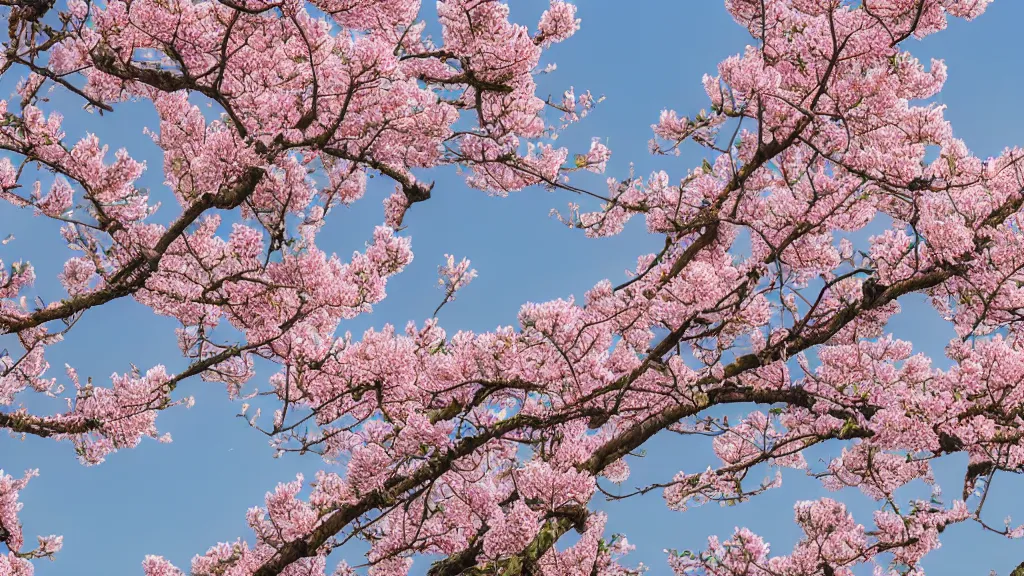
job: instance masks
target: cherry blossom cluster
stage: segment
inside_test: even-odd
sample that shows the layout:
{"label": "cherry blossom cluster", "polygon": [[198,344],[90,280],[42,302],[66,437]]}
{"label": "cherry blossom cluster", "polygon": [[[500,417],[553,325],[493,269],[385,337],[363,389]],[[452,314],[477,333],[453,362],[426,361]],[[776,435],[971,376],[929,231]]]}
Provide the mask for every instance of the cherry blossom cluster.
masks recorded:
{"label": "cherry blossom cluster", "polygon": [[33,569],[30,559],[51,557],[62,548],[63,540],[61,536],[38,537],[38,547],[26,550],[22,528],[18,516],[23,504],[18,499],[20,491],[24,489],[30,479],[39,473],[35,470],[27,471],[22,479],[16,479],[0,470],[0,540],[8,550],[7,555],[0,555],[0,574],[15,576],[31,576]]}
{"label": "cherry blossom cluster", "polygon": [[[595,499],[661,494],[675,512],[712,502],[736,506],[780,485],[788,473],[806,473],[834,492],[858,490],[878,504],[869,526],[832,498],[795,504],[795,520],[805,534],[787,555],[772,555],[768,541],[744,528],[697,551],[670,552],[667,564],[679,576],[848,576],[867,565],[879,575],[922,575],[922,561],[964,522],[1008,538],[1024,537],[1024,526],[994,524],[984,506],[994,475],[1024,472],[1024,262],[1024,150],[1008,149],[995,159],[974,157],[933,102],[947,76],[942,61],[921,62],[904,49],[908,41],[942,31],[948,19],[980,17],[989,0],[726,0],[725,6],[754,42],[702,80],[710,103],[692,116],[666,109],[654,124],[650,152],[675,155],[685,146],[702,147],[706,160],[679,178],[665,172],[607,179],[607,191],[586,191],[568,182],[573,172],[605,173],[612,153],[600,137],[575,155],[554,143],[559,131],[587,115],[600,99],[570,88],[557,103],[536,95],[544,49],[571,36],[581,23],[574,5],[553,0],[534,29],[509,21],[509,5],[495,0],[441,0],[437,5],[440,44],[427,35],[418,0],[113,0],[60,5],[23,1],[7,9],[11,25],[2,70],[27,73],[16,102],[0,104],[0,197],[57,225],[73,254],[58,277],[68,296],[57,303],[31,302],[36,272],[22,260],[0,271],[0,327],[21,349],[0,359],[0,409],[33,392],[67,398],[67,413],[38,415],[20,407],[0,412],[0,429],[71,441],[87,464],[153,436],[157,412],[191,400],[181,394],[196,378],[223,383],[251,427],[268,437],[275,453],[318,454],[327,466],[314,478],[281,484],[245,516],[252,535],[217,544],[191,562],[193,576],[406,575],[418,561],[434,576],[509,574],[635,576],[647,568],[629,561],[627,538],[606,533],[607,516],[591,509]],[[433,191],[424,170],[447,165],[462,169],[468,185],[497,196],[539,185],[600,199],[592,209],[573,204],[563,222],[592,237],[615,236],[635,217],[659,240],[620,284],[602,280],[583,296],[523,305],[514,323],[485,333],[447,332],[435,318],[351,334],[343,326],[386,298],[388,281],[413,261],[411,241],[401,228]],[[110,387],[50,376],[45,348],[66,337],[82,314],[101,314],[104,304],[127,296],[180,324],[177,341],[190,366],[176,375],[158,367],[115,376]],[[169,221],[136,183],[147,166],[89,136],[67,143],[59,112],[45,109],[44,86],[70,91],[97,112],[112,113],[127,99],[151,102],[161,121],[148,132],[162,152],[164,176],[177,204]],[[376,173],[395,185],[366,249],[344,259],[317,246],[340,207],[361,200]],[[675,476],[613,495],[608,484],[625,485],[646,441],[662,431],[710,440],[715,463],[680,462]],[[887,331],[887,322],[912,295],[924,295],[956,331],[945,369]],[[19,484],[0,476],[0,516],[13,574],[29,570],[14,515]],[[444,306],[477,275],[468,260],[447,255],[438,270]],[[936,459],[967,454],[963,483],[947,503],[932,471]],[[146,576],[184,574],[159,555],[142,562]],[[823,444],[841,446],[841,455],[816,464],[807,451]],[[264,387],[253,381],[257,359],[279,367]],[[337,558],[354,538],[368,543],[365,559]],[[932,495],[906,502],[905,490],[923,487]],[[887,229],[868,237],[865,228],[880,221]],[[60,540],[46,540],[40,553],[52,554]],[[220,115],[203,114],[203,99]]]}

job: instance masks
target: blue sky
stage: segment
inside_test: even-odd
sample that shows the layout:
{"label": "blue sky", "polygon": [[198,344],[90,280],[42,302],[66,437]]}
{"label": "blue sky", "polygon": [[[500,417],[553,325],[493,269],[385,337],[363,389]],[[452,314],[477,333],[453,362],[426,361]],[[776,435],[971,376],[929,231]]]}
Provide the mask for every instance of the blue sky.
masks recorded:
{"label": "blue sky", "polygon": [[[157,420],[161,430],[173,434],[173,444],[148,443],[113,455],[101,466],[86,468],[77,463],[70,445],[0,437],[0,467],[14,474],[31,467],[41,471],[23,493],[25,534],[64,534],[66,543],[56,562],[38,561],[38,576],[65,574],[117,576],[139,574],[144,554],[161,554],[182,567],[214,543],[250,535],[243,521],[246,508],[262,503],[264,492],[302,471],[308,480],[325,465],[314,456],[272,458],[266,439],[246,426],[220,386],[194,380],[178,388],[198,401],[194,408],[167,411]],[[425,320],[443,296],[436,286],[436,268],[446,252],[471,259],[480,276],[439,314],[447,330],[487,330],[513,323],[521,303],[581,294],[603,278],[620,280],[639,254],[658,250],[662,239],[646,236],[639,221],[615,239],[588,240],[547,215],[580,199],[568,193],[527,190],[501,200],[468,189],[452,171],[437,173],[433,199],[415,206],[406,220],[417,259],[389,285],[389,295],[372,316],[358,318],[342,328],[359,335],[368,327]],[[681,158],[654,158],[646,154],[651,125],[664,107],[691,115],[708,104],[699,80],[723,58],[742,51],[750,39],[716,0],[635,1],[577,0],[583,29],[572,39],[547,53],[559,70],[541,79],[542,95],[559,95],[569,85],[608,97],[595,111],[558,140],[574,152],[585,151],[591,136],[605,137],[613,152],[608,174],[623,177],[633,161],[640,176],[663,168],[676,178],[701,161],[696,148],[686,148]],[[999,0],[976,23],[953,22],[948,31],[906,46],[919,58],[942,57],[949,67],[949,80],[939,100],[958,134],[978,156],[996,155],[1006,146],[1024,143],[1024,115],[1015,104],[1023,90],[1017,43],[1024,2]],[[791,516],[794,501],[827,495],[815,481],[791,473],[783,487],[738,507],[711,506],[682,513],[669,512],[657,491],[640,500],[595,504],[611,513],[610,531],[625,533],[638,548],[631,561],[644,561],[656,575],[666,573],[663,548],[702,548],[709,534],[727,535],[743,524],[768,537],[777,553],[786,553],[798,535]],[[104,383],[109,373],[128,371],[130,361],[144,369],[163,363],[173,372],[184,367],[174,340],[174,323],[127,299],[87,313],[68,340],[52,349],[50,363],[58,368],[65,362]],[[174,202],[162,185],[161,159],[142,126],[158,126],[151,106],[129,103],[105,118],[67,112],[66,130],[73,141],[92,130],[114,149],[122,146],[150,164],[143,182],[169,208]],[[929,556],[925,566],[931,575],[1006,573],[1024,559],[1024,546],[964,525],[946,531],[943,548]],[[60,297],[55,278],[68,252],[52,227],[6,206],[0,208],[0,236],[14,233],[17,240],[0,248],[4,261],[25,257],[35,263],[43,298]],[[337,214],[320,239],[321,247],[344,257],[361,248],[382,216],[381,202],[392,188],[377,177],[363,201]],[[626,486],[670,478],[677,470],[697,471],[709,464],[709,443],[658,436],[648,447],[647,458],[632,461],[633,474]],[[922,300],[907,302],[891,328],[943,365],[942,349],[954,333]],[[989,519],[997,525],[1008,512],[1024,522],[1024,501],[1013,496],[1024,484],[1006,476],[997,477]],[[532,25],[547,4],[546,0],[515,0],[512,18]],[[963,461],[956,458],[939,466],[950,497],[959,491]],[[869,523],[872,503],[855,493],[842,494],[861,522]],[[603,191],[601,176],[581,179],[580,183]],[[413,573],[424,573],[428,563],[419,560]],[[258,388],[265,382],[266,371],[252,382]],[[55,93],[54,105],[72,101]],[[434,3],[426,2],[424,15],[429,19]],[[12,89],[5,78],[3,96]]]}

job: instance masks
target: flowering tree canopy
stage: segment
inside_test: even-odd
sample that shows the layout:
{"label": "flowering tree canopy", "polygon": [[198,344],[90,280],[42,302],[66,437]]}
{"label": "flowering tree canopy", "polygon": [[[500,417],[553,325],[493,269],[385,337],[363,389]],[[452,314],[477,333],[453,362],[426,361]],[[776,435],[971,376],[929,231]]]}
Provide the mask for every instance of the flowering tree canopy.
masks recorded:
{"label": "flowering tree canopy", "polygon": [[[0,429],[67,442],[88,466],[158,433],[157,413],[192,401],[182,394],[195,379],[222,383],[279,452],[313,453],[339,465],[318,474],[307,497],[303,478],[279,486],[246,516],[253,533],[196,555],[188,572],[197,576],[402,575],[423,555],[432,575],[630,576],[645,569],[629,561],[627,539],[605,534],[606,517],[590,506],[608,484],[627,481],[632,453],[661,431],[708,436],[721,465],[704,470],[686,469],[631,496],[660,492],[675,511],[709,502],[744,502],[780,483],[751,481],[751,470],[804,469],[831,489],[855,488],[881,503],[870,527],[857,523],[841,501],[797,502],[794,517],[805,534],[792,550],[774,555],[763,538],[744,528],[698,551],[669,554],[669,567],[679,576],[840,576],[873,565],[876,574],[922,574],[919,564],[950,524],[974,522],[1004,537],[1024,537],[1024,528],[992,521],[983,509],[992,475],[1024,471],[1024,150],[1010,149],[988,160],[973,156],[930,99],[947,76],[943,62],[921,63],[903,48],[905,41],[942,31],[950,17],[973,19],[990,0],[726,0],[725,6],[753,43],[703,79],[710,109],[688,117],[666,110],[653,127],[652,153],[673,155],[686,140],[706,148],[706,161],[685,174],[616,175],[602,191],[582,190],[569,179],[574,171],[603,173],[611,152],[601,141],[574,153],[554,145],[554,136],[597,104],[589,93],[545,101],[535,89],[541,53],[578,30],[576,7],[558,0],[531,26],[510,22],[508,6],[495,0],[438,0],[440,40],[427,37],[419,0],[71,0],[0,0],[8,24],[0,71],[21,78],[15,99],[0,102],[0,197],[64,238],[70,251],[59,280],[67,296],[50,304],[35,298],[33,265],[20,260],[0,266],[0,331],[17,344],[0,356]],[[516,323],[488,333],[446,332],[435,319],[339,338],[344,322],[369,311],[414,255],[401,227],[431,195],[430,168],[458,165],[470,187],[498,196],[536,185],[584,194],[601,205],[559,217],[591,238],[618,234],[632,217],[643,217],[656,251],[639,255],[632,277],[594,285],[584,299],[523,304]],[[47,362],[47,347],[72,335],[78,319],[126,297],[178,322],[177,341],[190,366],[174,375],[161,365],[83,384],[72,366],[56,375]],[[163,153],[163,174],[178,205],[159,207],[137,183],[145,164],[91,136],[70,142],[44,97],[51,88],[70,92],[93,114],[115,114],[124,100],[149,101],[161,120],[149,133]],[[394,181],[382,221],[363,251],[345,259],[323,252],[316,239],[340,206],[359,201],[374,173]],[[959,334],[946,350],[953,367],[943,370],[886,331],[903,298],[924,294]],[[0,575],[28,576],[34,559],[57,553],[63,540],[53,535],[27,546],[20,526],[18,494],[29,480],[0,473]],[[913,481],[933,482],[932,461],[955,452],[970,457],[953,499],[901,503],[893,493]],[[439,270],[444,306],[476,275],[467,261],[448,255]],[[249,409],[256,360],[279,366],[261,400],[277,404],[272,417]],[[32,394],[67,398],[63,413],[37,413],[24,406]],[[185,572],[157,555],[143,559],[145,576],[177,576]],[[370,546],[365,558],[328,558],[333,550],[356,538]],[[824,443],[843,445],[841,456],[817,465],[804,452]],[[745,404],[750,415],[732,424],[715,410]],[[887,230],[871,237],[858,231],[879,221]]]}

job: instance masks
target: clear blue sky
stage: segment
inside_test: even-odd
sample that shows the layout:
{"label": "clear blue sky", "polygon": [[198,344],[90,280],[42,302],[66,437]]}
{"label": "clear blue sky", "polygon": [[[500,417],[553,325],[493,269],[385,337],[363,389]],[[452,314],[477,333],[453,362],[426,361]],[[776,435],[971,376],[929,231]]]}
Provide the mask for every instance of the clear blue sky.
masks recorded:
{"label": "clear blue sky", "polygon": [[[264,493],[301,470],[309,480],[324,465],[314,456],[273,459],[265,438],[243,424],[221,386],[193,380],[178,389],[197,398],[196,408],[171,410],[158,417],[159,427],[175,436],[170,446],[145,441],[139,448],[115,454],[99,467],[80,467],[69,444],[0,437],[0,467],[11,473],[38,467],[41,473],[23,493],[25,535],[63,533],[66,543],[56,562],[37,561],[38,575],[125,576],[140,574],[144,554],[161,554],[187,570],[191,557],[218,542],[251,535],[243,522],[246,508],[262,503]],[[445,252],[470,258],[480,277],[439,315],[446,329],[486,330],[513,323],[521,303],[581,294],[603,278],[620,279],[639,254],[658,250],[662,240],[646,236],[638,224],[612,240],[587,240],[547,216],[551,208],[563,209],[575,196],[532,189],[501,200],[467,189],[452,172],[439,173],[433,199],[414,207],[407,220],[417,260],[389,285],[389,298],[372,314],[344,327],[359,336],[367,327],[427,318],[442,296],[436,286],[436,268]],[[578,0],[582,31],[547,54],[559,70],[541,79],[542,90],[556,96],[568,85],[608,97],[591,116],[568,131],[559,142],[576,152],[585,150],[591,136],[607,137],[614,154],[608,174],[624,176],[632,160],[641,176],[663,167],[676,177],[701,161],[690,147],[681,158],[653,158],[646,153],[651,125],[664,107],[689,115],[708,105],[699,80],[723,58],[742,51],[751,38],[728,17],[721,0]],[[1006,146],[1024,143],[1024,115],[1016,104],[1024,87],[1019,70],[1019,23],[1024,20],[1024,1],[999,0],[975,23],[954,22],[948,31],[907,45],[921,60],[939,56],[949,65],[949,82],[940,97],[957,132],[979,156],[995,155]],[[787,553],[798,534],[791,518],[794,501],[826,495],[815,481],[790,473],[783,487],[735,508],[706,507],[679,514],[668,511],[657,491],[640,500],[595,504],[611,512],[610,532],[624,532],[638,548],[631,561],[644,561],[656,575],[666,573],[663,548],[702,548],[709,534],[727,535],[743,524],[768,537],[777,553]],[[162,363],[175,372],[184,366],[175,344],[173,323],[126,299],[87,313],[66,342],[54,347],[49,358],[57,377],[64,362],[105,383],[109,373],[127,371],[131,361],[143,369]],[[964,525],[946,531],[943,548],[929,556],[924,567],[934,576],[1005,574],[1024,558],[1024,546]],[[158,126],[151,108],[132,103],[106,119],[67,112],[69,139],[93,130],[114,149],[123,146],[150,165],[143,182],[170,208],[174,201],[162,187],[161,158],[141,128]],[[38,231],[41,221],[0,206],[0,237],[14,232],[17,240],[0,248],[4,261],[27,256],[36,266],[43,298],[60,297],[55,277],[68,253],[54,230]],[[319,241],[322,248],[345,257],[361,247],[382,217],[381,201],[392,189],[377,177],[365,199],[335,217]],[[634,473],[626,486],[670,478],[677,470],[697,471],[710,464],[708,444],[660,436],[649,445],[647,458],[632,462]],[[943,364],[942,349],[954,332],[922,301],[912,301],[892,324],[894,332]],[[1024,522],[1023,482],[998,476],[988,518],[997,525],[1008,512]],[[949,497],[958,493],[964,461],[956,457],[939,467]],[[513,19],[533,25],[548,0],[515,0]],[[870,524],[872,503],[856,493],[843,493],[860,521]],[[600,176],[583,179],[582,184],[603,190]],[[428,563],[418,560],[412,572],[422,575]],[[260,387],[269,373],[263,372],[252,383]],[[428,20],[434,3],[424,2]],[[4,96],[12,89],[5,79]]]}

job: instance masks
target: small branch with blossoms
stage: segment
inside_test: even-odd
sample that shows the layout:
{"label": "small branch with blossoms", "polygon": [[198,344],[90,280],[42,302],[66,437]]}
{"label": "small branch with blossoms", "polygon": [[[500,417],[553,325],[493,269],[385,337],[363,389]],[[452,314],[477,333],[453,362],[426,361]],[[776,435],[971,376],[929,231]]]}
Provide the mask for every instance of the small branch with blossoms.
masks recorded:
{"label": "small branch with blossoms", "polygon": [[443,306],[455,299],[456,292],[469,284],[477,275],[477,270],[469,268],[470,264],[470,260],[463,258],[456,264],[454,256],[445,254],[446,263],[438,267],[439,280],[438,281],[439,286],[445,293],[444,297],[442,301],[433,312],[432,316],[436,316]]}

